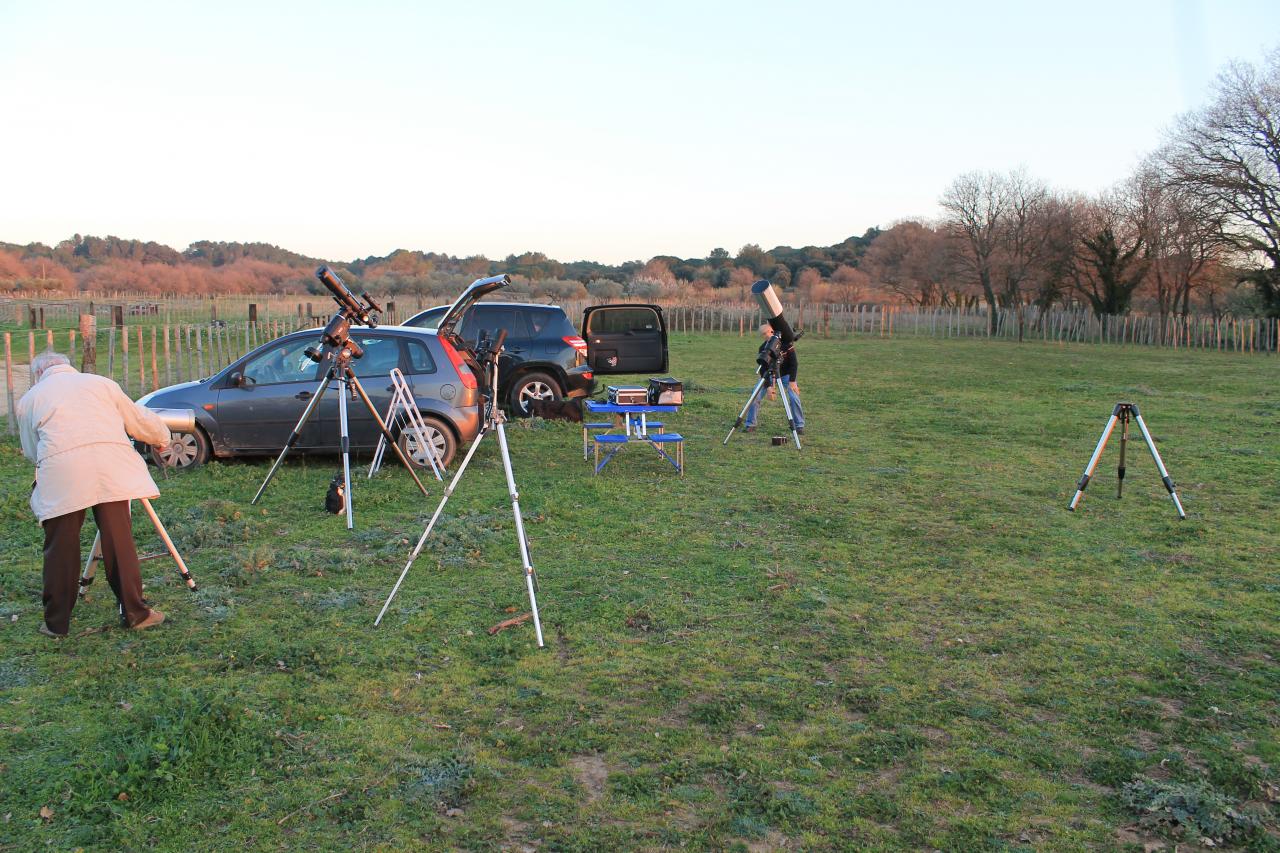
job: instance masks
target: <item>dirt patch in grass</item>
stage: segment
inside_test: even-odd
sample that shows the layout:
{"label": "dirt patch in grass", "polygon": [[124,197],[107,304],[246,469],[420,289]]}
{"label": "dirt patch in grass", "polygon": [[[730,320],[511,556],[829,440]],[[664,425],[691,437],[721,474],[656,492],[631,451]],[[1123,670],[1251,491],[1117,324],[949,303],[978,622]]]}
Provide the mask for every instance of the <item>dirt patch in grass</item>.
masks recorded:
{"label": "dirt patch in grass", "polygon": [[605,793],[607,789],[608,769],[603,757],[597,754],[589,754],[572,757],[568,762],[574,773],[576,779],[586,792],[588,802],[594,802],[600,799]]}

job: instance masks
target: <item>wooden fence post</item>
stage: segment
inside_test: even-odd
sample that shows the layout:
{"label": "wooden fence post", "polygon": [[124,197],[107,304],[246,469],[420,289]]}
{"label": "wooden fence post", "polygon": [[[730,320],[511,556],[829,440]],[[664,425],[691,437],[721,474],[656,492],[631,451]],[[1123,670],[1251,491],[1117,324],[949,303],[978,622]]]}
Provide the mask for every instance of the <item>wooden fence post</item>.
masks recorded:
{"label": "wooden fence post", "polygon": [[130,350],[130,337],[126,327],[122,332],[121,338],[122,350],[122,387],[127,396],[132,396],[130,393],[130,360],[129,356]]}
{"label": "wooden fence post", "polygon": [[108,371],[106,375],[114,381],[114,369],[116,346],[116,334],[117,330],[115,326],[110,326],[108,336],[108,346],[109,350],[108,355]]}
{"label": "wooden fence post", "polygon": [[16,424],[15,405],[14,382],[12,366],[11,333],[4,332],[4,346],[7,402],[7,430],[9,434],[16,434],[17,430]]}
{"label": "wooden fence post", "polygon": [[139,396],[145,393],[146,385],[146,366],[145,351],[142,328],[139,326],[137,329],[137,349],[139,372],[139,387],[138,385]]}
{"label": "wooden fence post", "polygon": [[151,326],[151,361],[152,383],[152,389],[157,391],[160,387],[157,361],[157,337],[158,331],[156,326]]}

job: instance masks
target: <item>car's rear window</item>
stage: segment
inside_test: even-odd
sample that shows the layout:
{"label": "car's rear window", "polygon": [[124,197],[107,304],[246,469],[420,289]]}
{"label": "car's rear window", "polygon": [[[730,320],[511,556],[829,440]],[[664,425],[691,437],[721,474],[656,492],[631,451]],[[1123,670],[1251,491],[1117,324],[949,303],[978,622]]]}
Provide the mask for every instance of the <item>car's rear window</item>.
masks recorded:
{"label": "car's rear window", "polygon": [[505,329],[511,339],[527,339],[529,334],[525,320],[526,309],[511,306],[487,305],[479,303],[470,311],[459,329],[459,333],[467,342],[474,341],[481,330],[489,332],[491,336],[496,334],[498,330]]}
{"label": "car's rear window", "polygon": [[653,309],[641,307],[631,308],[609,307],[590,314],[590,332],[595,333],[612,333],[638,331],[653,331],[659,328],[658,318]]}

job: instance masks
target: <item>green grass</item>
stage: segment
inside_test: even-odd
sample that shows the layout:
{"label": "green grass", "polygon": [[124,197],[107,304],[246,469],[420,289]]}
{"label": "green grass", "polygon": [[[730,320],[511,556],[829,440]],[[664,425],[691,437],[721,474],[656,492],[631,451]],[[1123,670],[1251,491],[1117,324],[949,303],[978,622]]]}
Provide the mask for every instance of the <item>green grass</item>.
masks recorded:
{"label": "green grass", "polygon": [[[482,448],[381,628],[371,623],[440,493],[424,501],[395,468],[356,488],[357,532],[321,509],[334,458],[289,463],[258,508],[247,505],[268,464],[219,462],[167,481],[157,506],[202,586],[190,596],[162,560],[143,565],[150,597],[171,622],[138,636],[113,628],[113,607],[103,582],[74,613],[72,638],[56,644],[38,635],[40,534],[25,504],[29,470],[12,441],[0,445],[5,490],[0,509],[0,848],[310,848],[767,849],[998,850],[1138,849],[1153,836],[1194,846],[1192,830],[1229,824],[1228,848],[1280,850],[1275,799],[1280,792],[1280,397],[1276,359],[1173,351],[926,340],[803,341],[801,384],[810,425],[803,452],[768,444],[782,426],[778,403],[765,408],[762,431],[719,444],[752,384],[752,339],[677,336],[671,370],[686,381],[688,404],[667,422],[687,437],[688,475],[680,479],[651,452],[631,446],[595,480],[580,455],[580,432],[567,424],[514,425],[508,432],[540,590],[547,649],[537,651],[529,624],[490,636],[485,629],[527,608],[497,444]],[[1077,513],[1064,509],[1115,401],[1139,403],[1190,514],[1180,523],[1141,442],[1132,445],[1124,500],[1114,499],[1115,441]],[[135,526],[147,549],[153,539],[141,513]]]}

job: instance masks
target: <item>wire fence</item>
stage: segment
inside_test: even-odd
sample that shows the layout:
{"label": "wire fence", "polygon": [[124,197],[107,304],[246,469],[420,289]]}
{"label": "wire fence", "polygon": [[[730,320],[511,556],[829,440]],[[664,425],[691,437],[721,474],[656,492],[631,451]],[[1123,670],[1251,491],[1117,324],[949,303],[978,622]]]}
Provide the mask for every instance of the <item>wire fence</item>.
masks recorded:
{"label": "wire fence", "polygon": [[[79,300],[6,300],[0,303],[0,325],[12,328],[4,332],[5,396],[0,402],[0,415],[12,412],[16,399],[30,387],[29,364],[37,353],[51,348],[67,354],[80,369],[111,377],[133,398],[165,386],[213,375],[252,349],[289,332],[324,324],[333,308],[328,299],[241,297],[101,300],[87,297]],[[983,307],[968,309],[814,303],[787,306],[787,317],[795,328],[818,338],[850,338],[855,336],[961,338],[1163,347],[1254,354],[1275,354],[1280,348],[1280,322],[1273,318],[1191,315],[1140,315],[1098,316],[1085,309],[1039,310],[1032,306],[998,311],[994,317]],[[707,302],[664,305],[668,328],[674,334],[752,335],[765,318],[754,304]],[[402,298],[386,302],[383,323],[394,324],[434,304],[414,297],[411,302]],[[590,301],[562,302],[570,318],[578,318]],[[15,432],[14,418],[6,417],[8,432]]]}

